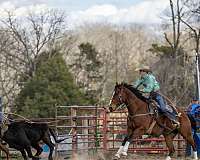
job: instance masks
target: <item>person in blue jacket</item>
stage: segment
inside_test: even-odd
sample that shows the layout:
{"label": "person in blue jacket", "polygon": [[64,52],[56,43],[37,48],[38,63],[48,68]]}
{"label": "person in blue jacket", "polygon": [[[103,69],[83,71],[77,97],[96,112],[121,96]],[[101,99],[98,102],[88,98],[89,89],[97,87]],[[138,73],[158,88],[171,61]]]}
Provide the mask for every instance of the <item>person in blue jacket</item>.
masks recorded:
{"label": "person in blue jacket", "polygon": [[[189,118],[192,123],[195,123],[195,118],[196,110],[199,106],[200,108],[200,105],[198,100],[195,96],[191,101],[191,102],[187,109],[187,114]],[[195,132],[196,130],[196,125],[192,125],[192,128]]]}
{"label": "person in blue jacket", "polygon": [[200,106],[198,99],[194,97],[191,102],[187,110],[187,114],[190,115],[194,115],[195,113],[195,109],[199,106]]}
{"label": "person in blue jacket", "polygon": [[[200,155],[200,143],[199,136],[197,134],[197,129],[200,127],[198,126],[197,125],[195,118],[197,114],[198,116],[200,111],[197,109],[200,109],[200,106],[199,101],[195,96],[191,101],[186,111],[189,118],[191,122],[193,132],[193,136],[195,143],[197,147],[197,152],[199,157]],[[191,155],[191,145],[188,143],[186,143],[186,154],[184,155],[189,156]]]}

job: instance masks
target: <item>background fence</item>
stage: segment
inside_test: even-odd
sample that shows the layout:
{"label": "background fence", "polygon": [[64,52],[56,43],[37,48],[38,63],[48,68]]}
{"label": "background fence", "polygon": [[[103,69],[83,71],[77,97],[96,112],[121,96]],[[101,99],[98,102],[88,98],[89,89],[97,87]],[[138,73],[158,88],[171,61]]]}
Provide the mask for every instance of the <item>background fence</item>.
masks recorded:
{"label": "background fence", "polygon": [[[63,154],[70,154],[74,156],[79,152],[89,153],[95,151],[99,150],[108,151],[114,151],[118,149],[126,134],[126,127],[127,111],[125,110],[112,113],[106,113],[105,109],[95,106],[58,106],[56,109],[56,122],[55,126],[58,137],[68,137],[68,139],[62,143],[56,146],[56,155]],[[147,135],[143,135],[143,136],[133,140],[134,143],[130,144],[129,152],[162,153],[168,152],[167,150],[164,139],[162,136],[156,138],[154,137],[149,138]],[[179,134],[174,140],[175,150],[178,155],[184,155],[185,149],[185,141]]]}

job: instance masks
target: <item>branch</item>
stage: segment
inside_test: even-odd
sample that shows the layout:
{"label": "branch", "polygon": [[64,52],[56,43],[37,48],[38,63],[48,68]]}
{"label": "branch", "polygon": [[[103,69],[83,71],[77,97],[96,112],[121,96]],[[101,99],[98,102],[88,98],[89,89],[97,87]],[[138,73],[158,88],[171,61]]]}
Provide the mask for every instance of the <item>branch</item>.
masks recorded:
{"label": "branch", "polygon": [[183,23],[191,30],[196,34],[194,35],[197,35],[196,30],[188,23],[181,18],[180,21]]}
{"label": "branch", "polygon": [[173,47],[173,45],[168,38],[166,33],[164,33],[165,38],[166,40],[169,44],[172,49]]}

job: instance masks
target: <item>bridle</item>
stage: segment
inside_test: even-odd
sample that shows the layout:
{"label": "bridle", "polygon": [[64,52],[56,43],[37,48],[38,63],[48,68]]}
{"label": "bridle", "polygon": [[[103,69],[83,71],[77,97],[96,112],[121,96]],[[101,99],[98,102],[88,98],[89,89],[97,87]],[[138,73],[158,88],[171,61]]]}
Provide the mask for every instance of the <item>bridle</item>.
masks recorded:
{"label": "bridle", "polygon": [[[120,89],[119,93],[120,91],[120,93],[117,94],[117,98],[119,102],[119,104],[113,111],[119,110],[124,103],[122,97],[121,93],[121,89]],[[114,93],[116,93],[116,89],[115,87]],[[112,97],[111,102],[113,98],[114,97]]]}
{"label": "bridle", "polygon": [[122,97],[121,93],[119,94],[118,95],[119,103],[122,104],[124,103]]}

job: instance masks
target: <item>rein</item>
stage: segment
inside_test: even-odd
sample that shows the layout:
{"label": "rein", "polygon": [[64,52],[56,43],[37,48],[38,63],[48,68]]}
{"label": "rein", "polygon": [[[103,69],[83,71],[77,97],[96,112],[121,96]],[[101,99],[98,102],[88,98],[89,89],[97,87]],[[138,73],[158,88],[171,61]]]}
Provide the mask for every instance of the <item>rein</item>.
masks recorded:
{"label": "rein", "polygon": [[0,112],[1,113],[3,114],[3,118],[6,120],[7,120],[11,122],[16,122],[16,120],[11,119],[5,116],[5,114],[10,115],[19,116],[17,117],[23,118],[21,119],[29,123],[44,123],[49,124],[58,122],[62,121],[62,119],[60,120],[54,120],[47,122],[35,122],[22,116],[21,115],[10,112]]}

